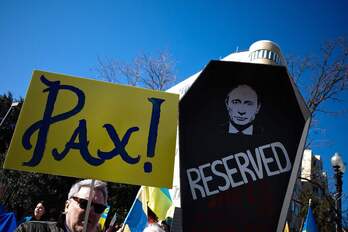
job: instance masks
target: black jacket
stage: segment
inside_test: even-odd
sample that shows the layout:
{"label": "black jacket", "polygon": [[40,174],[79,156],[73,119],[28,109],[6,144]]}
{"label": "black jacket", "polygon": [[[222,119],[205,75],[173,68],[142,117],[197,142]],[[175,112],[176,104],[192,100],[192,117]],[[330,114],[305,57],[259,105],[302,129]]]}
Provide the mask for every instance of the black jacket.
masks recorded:
{"label": "black jacket", "polygon": [[30,222],[26,222],[19,225],[15,231],[16,232],[66,232],[64,224],[56,222],[42,221],[28,221]]}

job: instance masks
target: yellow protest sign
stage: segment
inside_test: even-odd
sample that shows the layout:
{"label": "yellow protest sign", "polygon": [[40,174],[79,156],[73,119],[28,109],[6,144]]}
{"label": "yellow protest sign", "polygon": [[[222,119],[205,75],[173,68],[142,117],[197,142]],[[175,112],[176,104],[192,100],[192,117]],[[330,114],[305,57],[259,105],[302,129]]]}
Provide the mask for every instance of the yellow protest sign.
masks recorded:
{"label": "yellow protest sign", "polygon": [[35,71],[26,96],[3,168],[85,178],[92,178],[115,182],[164,187],[172,187],[172,182],[178,111],[178,95],[132,87],[119,85],[98,81],[39,71]]}

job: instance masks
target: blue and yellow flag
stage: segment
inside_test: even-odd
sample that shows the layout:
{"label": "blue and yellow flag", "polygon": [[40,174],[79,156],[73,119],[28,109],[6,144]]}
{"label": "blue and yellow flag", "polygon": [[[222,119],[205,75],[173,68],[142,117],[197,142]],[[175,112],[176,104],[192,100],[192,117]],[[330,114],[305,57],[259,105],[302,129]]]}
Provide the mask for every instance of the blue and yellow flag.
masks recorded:
{"label": "blue and yellow flag", "polygon": [[15,214],[12,212],[6,212],[2,211],[4,212],[0,213],[0,231],[13,231],[15,230],[17,225],[16,220]]}
{"label": "blue and yellow flag", "polygon": [[315,222],[315,219],[310,206],[309,205],[307,214],[302,230],[302,232],[317,232],[319,231]]}
{"label": "blue and yellow flag", "polygon": [[161,188],[142,186],[139,191],[133,205],[130,210],[124,223],[126,232],[142,232],[146,226],[148,219],[147,208],[151,209],[155,213],[159,220],[163,220],[169,217],[173,218],[174,206],[172,200],[170,196],[168,188]]}
{"label": "blue and yellow flag", "polygon": [[147,223],[147,194],[146,187],[142,186],[139,190],[136,198],[125,220],[124,225],[125,226],[124,231],[127,232],[142,232],[144,229]]}
{"label": "blue and yellow flag", "polygon": [[290,232],[290,228],[289,227],[288,222],[286,222],[283,232]]}
{"label": "blue and yellow flag", "polygon": [[98,223],[100,226],[101,230],[104,230],[105,224],[105,222],[107,218],[110,208],[110,206],[107,206],[107,207],[102,214],[100,218]]}
{"label": "blue and yellow flag", "polygon": [[174,210],[174,206],[171,198],[169,192],[168,188],[147,187],[148,191],[148,207],[155,213],[159,220],[164,220],[168,217],[173,217]]}

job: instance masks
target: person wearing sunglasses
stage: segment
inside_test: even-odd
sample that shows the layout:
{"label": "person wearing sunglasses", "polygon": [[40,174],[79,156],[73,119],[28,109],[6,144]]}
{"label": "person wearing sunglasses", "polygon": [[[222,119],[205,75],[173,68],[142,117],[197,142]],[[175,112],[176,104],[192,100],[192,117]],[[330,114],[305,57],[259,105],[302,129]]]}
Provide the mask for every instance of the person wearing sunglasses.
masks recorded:
{"label": "person wearing sunglasses", "polygon": [[92,200],[88,220],[89,221],[85,222],[85,214],[87,207],[91,188],[90,188],[92,180],[91,179],[87,179],[78,182],[73,185],[70,190],[68,195],[68,199],[65,204],[65,208],[62,219],[58,222],[28,222],[24,223],[17,227],[16,232],[30,232],[34,231],[51,232],[82,232],[85,224],[87,224],[87,232],[96,232],[97,230],[98,222],[101,215],[106,208],[108,196],[107,187],[107,183],[97,180],[95,181],[94,186],[92,193]]}

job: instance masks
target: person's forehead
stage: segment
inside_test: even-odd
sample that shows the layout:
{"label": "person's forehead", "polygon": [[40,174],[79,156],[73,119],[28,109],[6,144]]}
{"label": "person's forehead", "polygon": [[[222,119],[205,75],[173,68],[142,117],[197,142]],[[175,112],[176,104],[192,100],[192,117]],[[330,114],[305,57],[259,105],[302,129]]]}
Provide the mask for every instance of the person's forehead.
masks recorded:
{"label": "person's forehead", "polygon": [[[84,186],[82,186],[75,196],[80,198],[87,199],[89,198],[90,191],[90,187]],[[96,201],[100,202],[104,202],[104,196],[101,190],[97,189],[96,188],[93,192],[93,200]]]}
{"label": "person's forehead", "polygon": [[238,86],[232,90],[230,92],[228,96],[233,97],[250,97],[257,98],[257,95],[255,91],[250,87],[246,85],[242,85]]}

